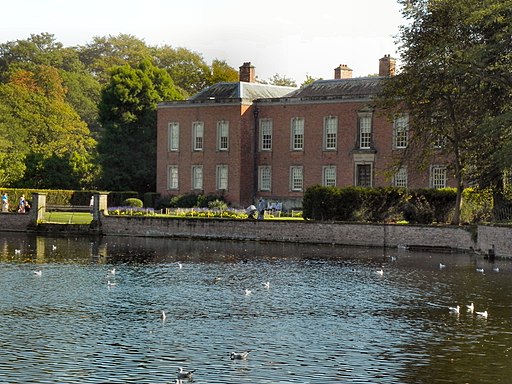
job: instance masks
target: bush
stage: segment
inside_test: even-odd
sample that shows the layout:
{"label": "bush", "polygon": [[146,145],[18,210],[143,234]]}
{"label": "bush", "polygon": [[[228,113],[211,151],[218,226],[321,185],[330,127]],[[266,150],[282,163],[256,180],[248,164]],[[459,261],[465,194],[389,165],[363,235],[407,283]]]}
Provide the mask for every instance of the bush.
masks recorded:
{"label": "bush", "polygon": [[208,207],[209,209],[220,210],[226,210],[228,206],[227,207],[227,203],[221,200],[217,199],[213,200],[208,203]]}
{"label": "bush", "polygon": [[143,206],[143,201],[137,198],[128,198],[124,200],[122,205],[127,207],[131,207],[142,208]]}

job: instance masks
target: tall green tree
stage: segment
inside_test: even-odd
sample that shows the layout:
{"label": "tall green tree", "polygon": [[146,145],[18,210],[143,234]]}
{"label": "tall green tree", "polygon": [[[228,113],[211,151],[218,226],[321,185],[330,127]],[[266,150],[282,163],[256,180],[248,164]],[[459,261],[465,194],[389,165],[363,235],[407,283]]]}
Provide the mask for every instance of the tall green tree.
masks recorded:
{"label": "tall green tree", "polygon": [[20,69],[35,72],[38,66],[52,67],[59,70],[63,85],[66,89],[65,99],[88,125],[90,130],[98,134],[100,127],[98,121],[98,112],[97,108],[101,87],[98,81],[80,59],[79,52],[76,48],[65,48],[52,34],[45,33],[37,35],[32,34],[28,39],[12,41],[0,44],[0,81],[7,82],[12,73]]}
{"label": "tall green tree", "polygon": [[[46,66],[37,66],[33,71],[19,70],[12,73],[8,82],[0,87],[0,130],[0,137],[7,138],[8,148],[13,149],[13,157],[10,164],[18,174],[16,178],[11,180],[13,185],[19,187],[50,188],[68,188],[77,189],[91,186],[95,174],[92,156],[96,142],[92,138],[86,125],[65,99],[65,87],[57,69]],[[23,159],[23,165],[18,164]],[[52,164],[51,169],[46,166]]]}
{"label": "tall green tree", "polygon": [[101,102],[99,107],[101,121],[104,128],[104,132],[98,147],[102,169],[102,187],[111,190],[134,190],[140,192],[154,191],[156,183],[156,114],[157,104],[162,101],[181,99],[182,95],[176,90],[170,77],[165,70],[157,68],[148,60],[144,60],[135,68],[128,65],[114,67],[111,71],[111,79],[102,92]]}
{"label": "tall green tree", "polygon": [[[510,34],[503,33],[509,29],[512,19],[509,15],[512,4],[510,0],[399,0],[403,7],[403,16],[409,22],[401,27],[399,38],[401,65],[398,75],[387,80],[380,96],[379,104],[387,109],[391,116],[407,111],[410,117],[410,137],[409,146],[400,160],[406,158],[421,166],[434,161],[447,162],[456,182],[457,198],[453,223],[459,223],[463,189],[467,182],[483,171],[477,160],[482,155],[486,156],[501,139],[502,126],[490,123],[510,107],[505,95],[510,93],[509,86],[502,80],[510,76],[504,71],[507,66],[496,64],[510,62],[510,46],[502,52],[498,52],[498,46],[503,48],[503,40],[510,40]],[[499,166],[494,162],[493,168],[499,171]],[[500,97],[495,97],[497,91]]]}

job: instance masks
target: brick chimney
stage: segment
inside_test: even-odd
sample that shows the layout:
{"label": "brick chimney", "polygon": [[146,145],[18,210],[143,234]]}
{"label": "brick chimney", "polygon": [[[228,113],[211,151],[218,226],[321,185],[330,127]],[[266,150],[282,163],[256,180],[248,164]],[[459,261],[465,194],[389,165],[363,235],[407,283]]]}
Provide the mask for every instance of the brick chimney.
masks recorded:
{"label": "brick chimney", "polygon": [[334,70],[334,78],[337,79],[347,79],[352,78],[352,72],[353,70],[349,68],[346,64],[341,64],[336,68]]}
{"label": "brick chimney", "polygon": [[242,66],[239,67],[239,81],[241,82],[245,82],[254,83],[256,78],[255,73],[255,67],[249,62],[244,62]]}
{"label": "brick chimney", "polygon": [[390,57],[389,53],[388,55],[384,55],[384,57],[380,59],[379,60],[379,76],[384,77],[390,77],[395,76],[395,69],[396,59]]}

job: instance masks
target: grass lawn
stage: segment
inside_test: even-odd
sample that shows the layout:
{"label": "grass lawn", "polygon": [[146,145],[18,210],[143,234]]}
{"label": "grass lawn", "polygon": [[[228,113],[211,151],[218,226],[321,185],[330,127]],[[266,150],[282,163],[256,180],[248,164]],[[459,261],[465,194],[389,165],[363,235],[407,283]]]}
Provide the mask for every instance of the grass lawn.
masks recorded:
{"label": "grass lawn", "polygon": [[46,212],[44,217],[46,221],[51,223],[72,224],[90,224],[92,220],[92,215],[87,212],[69,212],[57,211],[55,212]]}

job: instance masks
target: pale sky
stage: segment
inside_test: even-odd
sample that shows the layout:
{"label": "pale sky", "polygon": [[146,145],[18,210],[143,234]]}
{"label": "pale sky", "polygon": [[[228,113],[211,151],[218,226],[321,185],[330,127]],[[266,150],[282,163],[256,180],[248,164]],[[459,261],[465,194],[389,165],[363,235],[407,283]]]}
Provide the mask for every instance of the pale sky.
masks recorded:
{"label": "pale sky", "polygon": [[25,0],[21,2],[10,1],[1,3],[0,43],[29,38],[31,34],[49,33],[66,46],[84,45],[91,42],[94,36],[116,36],[121,33],[132,35],[153,46],[169,45],[175,48],[183,47],[201,54],[209,65],[213,59],[223,60],[236,69],[245,62],[250,62],[254,65],[259,79],[267,80],[275,74],[293,79],[300,85],[308,75],[317,78],[331,79],[334,75],[334,68],[341,64],[345,64],[352,68],[354,77],[364,76],[378,72],[378,60],[386,53],[398,59],[397,48],[395,42],[399,27],[403,22],[397,0],[319,0],[306,2],[294,0],[122,0]]}

